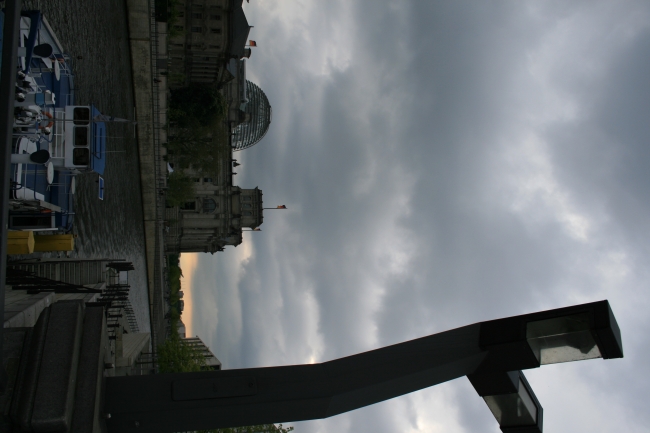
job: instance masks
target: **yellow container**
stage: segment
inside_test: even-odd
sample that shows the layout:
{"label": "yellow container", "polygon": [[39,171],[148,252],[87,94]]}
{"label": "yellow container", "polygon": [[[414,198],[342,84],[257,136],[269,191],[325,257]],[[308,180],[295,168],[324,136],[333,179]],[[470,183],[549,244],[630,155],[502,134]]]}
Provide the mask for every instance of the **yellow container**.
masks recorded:
{"label": "yellow container", "polygon": [[7,254],[13,255],[20,254],[30,254],[34,252],[35,245],[35,241],[34,236],[32,231],[8,231],[7,246]]}
{"label": "yellow container", "polygon": [[34,251],[39,252],[64,251],[74,251],[74,235],[70,234],[65,234],[63,235],[40,235],[34,236],[35,243],[34,247]]}

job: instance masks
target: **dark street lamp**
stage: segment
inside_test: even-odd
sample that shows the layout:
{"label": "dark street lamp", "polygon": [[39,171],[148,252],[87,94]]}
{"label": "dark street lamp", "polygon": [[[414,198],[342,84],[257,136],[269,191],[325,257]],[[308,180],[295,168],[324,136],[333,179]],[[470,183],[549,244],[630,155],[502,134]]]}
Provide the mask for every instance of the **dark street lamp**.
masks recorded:
{"label": "dark street lamp", "polygon": [[543,410],[522,371],[514,371],[497,373],[492,375],[473,375],[467,376],[477,392],[484,400],[495,417],[502,431],[508,433],[542,433]]}
{"label": "dark street lamp", "polygon": [[[519,360],[534,367],[541,365],[597,358],[618,358],[623,356],[620,331],[607,301],[595,303],[487,322],[483,325],[482,346],[495,354],[501,352],[503,357],[507,357],[510,350],[524,354]],[[500,425],[502,431],[511,433],[542,432],[542,416],[543,410],[522,371],[469,374],[468,378],[479,395],[483,397],[488,406]],[[492,361],[500,364],[503,360]]]}
{"label": "dark street lamp", "polygon": [[594,358],[619,358],[623,356],[620,332],[607,300],[592,303],[479,323],[367,352],[318,364],[143,376],[106,378],[105,410],[109,432],[168,432],[298,421],[325,418],[379,402],[467,375],[479,395],[483,397],[504,432],[542,432],[542,408],[521,371],[547,364]]}

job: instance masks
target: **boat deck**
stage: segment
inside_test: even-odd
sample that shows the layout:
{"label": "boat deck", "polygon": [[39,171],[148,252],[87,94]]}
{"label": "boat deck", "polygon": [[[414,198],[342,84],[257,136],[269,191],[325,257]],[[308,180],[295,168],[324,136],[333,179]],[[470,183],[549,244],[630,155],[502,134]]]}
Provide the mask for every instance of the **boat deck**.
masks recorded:
{"label": "boat deck", "polygon": [[[36,35],[35,45],[48,44],[52,47],[53,51],[51,58],[32,57],[29,66],[30,76],[34,77],[41,90],[51,90],[56,96],[56,100],[55,107],[59,108],[74,104],[74,75],[71,68],[70,59],[64,53],[63,48],[44,18],[39,22],[40,28]],[[21,19],[21,46],[27,46],[31,23],[31,18],[23,16]],[[24,56],[20,61],[22,70],[26,69],[25,60]]]}
{"label": "boat deck", "polygon": [[[55,227],[70,229],[74,215],[73,210],[75,180],[71,172],[54,170],[52,184],[47,183],[47,168],[41,164],[12,164],[12,185],[11,198],[14,199],[35,202],[45,202],[51,204],[50,209],[38,212],[36,216],[42,218],[48,217],[44,214],[50,213],[54,220]],[[27,138],[20,138],[15,142],[14,154],[30,154],[36,151],[39,145]],[[26,214],[21,216],[13,216],[13,218],[28,217]]]}

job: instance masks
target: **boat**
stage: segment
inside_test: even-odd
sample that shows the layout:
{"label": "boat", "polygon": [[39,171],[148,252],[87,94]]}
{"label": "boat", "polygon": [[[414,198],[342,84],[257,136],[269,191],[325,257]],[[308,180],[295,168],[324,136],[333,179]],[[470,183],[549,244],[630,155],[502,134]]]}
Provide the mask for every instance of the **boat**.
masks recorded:
{"label": "boat", "polygon": [[76,175],[92,172],[102,176],[106,162],[106,126],[103,115],[92,105],[75,105],[74,78],[71,59],[65,52],[62,45],[44,16],[38,11],[22,11],[21,15],[13,135],[9,229],[20,230],[67,232],[71,230],[74,217],[74,195],[76,191]]}

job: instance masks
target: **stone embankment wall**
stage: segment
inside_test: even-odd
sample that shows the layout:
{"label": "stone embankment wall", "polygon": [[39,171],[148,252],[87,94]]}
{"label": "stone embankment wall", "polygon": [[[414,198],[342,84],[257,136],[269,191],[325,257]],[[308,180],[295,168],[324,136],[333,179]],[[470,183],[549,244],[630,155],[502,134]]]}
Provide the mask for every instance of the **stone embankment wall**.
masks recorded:
{"label": "stone embankment wall", "polygon": [[166,124],[167,100],[167,76],[153,75],[157,65],[152,64],[152,42],[158,59],[166,57],[166,28],[164,23],[157,23],[158,27],[156,34],[152,34],[152,12],[149,0],[127,0],[130,45],[139,154],[142,191],[143,219],[146,248],[146,257],[150,312],[152,320],[152,336],[156,344],[164,339],[164,318],[165,307],[163,294],[165,262],[162,228],[162,218],[157,209],[164,205],[164,198],[161,194],[165,185],[165,175],[166,167],[160,156],[165,154],[165,149],[160,147],[160,143],[166,141],[166,133],[162,126]]}

